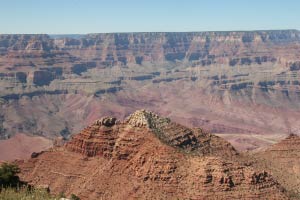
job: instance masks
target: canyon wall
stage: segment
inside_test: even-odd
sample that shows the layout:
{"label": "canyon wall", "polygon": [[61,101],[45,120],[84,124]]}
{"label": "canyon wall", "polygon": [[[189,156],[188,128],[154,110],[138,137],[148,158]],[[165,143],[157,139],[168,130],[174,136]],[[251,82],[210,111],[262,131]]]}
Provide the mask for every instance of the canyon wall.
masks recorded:
{"label": "canyon wall", "polygon": [[[147,108],[168,116],[173,119],[190,126],[201,126],[212,132],[222,134],[228,139],[237,143],[248,142],[250,134],[252,143],[247,148],[255,148],[269,144],[290,132],[299,133],[300,99],[300,32],[296,30],[280,30],[276,31],[256,31],[164,33],[116,33],[60,36],[42,35],[0,35],[0,116],[0,137],[6,138],[17,133],[27,133],[46,136],[52,138],[61,135],[65,137],[79,130],[97,118],[110,114],[123,118],[132,111],[141,108]],[[268,135],[263,140],[257,139],[256,135]],[[245,138],[235,141],[235,133]]]}

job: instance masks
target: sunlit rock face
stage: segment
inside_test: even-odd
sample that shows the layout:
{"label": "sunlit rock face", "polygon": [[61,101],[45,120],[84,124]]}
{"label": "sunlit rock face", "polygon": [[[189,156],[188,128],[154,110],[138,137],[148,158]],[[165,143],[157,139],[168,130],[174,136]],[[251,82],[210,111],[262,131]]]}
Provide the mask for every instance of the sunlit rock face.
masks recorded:
{"label": "sunlit rock face", "polygon": [[284,189],[267,171],[255,169],[250,162],[245,164],[231,145],[219,137],[204,132],[199,129],[191,129],[173,122],[169,119],[145,110],[140,110],[133,113],[125,121],[118,121],[113,117],[107,117],[100,119],[73,136],[64,146],[52,148],[39,154],[26,161],[15,161],[21,168],[20,179],[34,186],[46,184],[52,193],[76,194],[82,199],[125,199],[233,199],[266,199],[270,198],[275,200],[288,199],[288,195]]}

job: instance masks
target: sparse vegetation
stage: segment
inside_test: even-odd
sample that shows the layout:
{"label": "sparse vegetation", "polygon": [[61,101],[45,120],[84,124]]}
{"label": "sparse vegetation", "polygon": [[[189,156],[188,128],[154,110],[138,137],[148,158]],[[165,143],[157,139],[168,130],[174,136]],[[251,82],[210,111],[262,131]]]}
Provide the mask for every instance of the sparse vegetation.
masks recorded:
{"label": "sparse vegetation", "polygon": [[23,183],[20,182],[18,175],[16,174],[20,172],[20,171],[19,167],[16,165],[8,163],[3,163],[0,168],[0,186],[5,187],[3,188],[10,187],[16,187]]}
{"label": "sparse vegetation", "polygon": [[58,196],[60,198],[66,198],[66,194],[65,196],[64,192],[60,192]]}
{"label": "sparse vegetation", "polygon": [[45,189],[32,189],[28,187],[16,188],[8,187],[6,188],[2,188],[0,194],[0,200],[57,200],[60,198],[51,196]]}
{"label": "sparse vegetation", "polygon": [[71,194],[71,200],[80,200],[80,198],[74,194]]}
{"label": "sparse vegetation", "polygon": [[20,171],[19,167],[17,165],[8,163],[3,163],[0,168],[0,200],[54,200],[59,198],[57,197],[52,197],[46,189],[36,189],[27,185],[21,181],[17,175]]}

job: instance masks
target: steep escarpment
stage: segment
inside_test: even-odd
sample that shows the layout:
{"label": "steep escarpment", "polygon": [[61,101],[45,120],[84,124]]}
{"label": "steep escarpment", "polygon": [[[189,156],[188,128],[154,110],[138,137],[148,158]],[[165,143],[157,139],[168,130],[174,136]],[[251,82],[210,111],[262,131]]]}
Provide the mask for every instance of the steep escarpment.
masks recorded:
{"label": "steep escarpment", "polygon": [[[298,31],[292,30],[287,30],[283,31],[264,31],[242,32],[202,32],[180,33],[123,33],[101,34],[91,34],[73,38],[63,37],[53,37],[46,35],[0,35],[1,62],[0,66],[2,66],[0,71],[25,72],[30,72],[34,74],[35,71],[41,69],[45,71],[54,73],[56,79],[64,77],[69,79],[68,74],[75,74],[80,76],[84,73],[94,68],[104,68],[116,66],[148,66],[151,62],[163,67],[158,72],[154,70],[150,72],[159,73],[169,70],[167,65],[175,66],[182,65],[183,69],[190,67],[196,79],[195,69],[199,71],[199,67],[203,67],[210,66],[210,68],[218,67],[220,72],[222,66],[228,66],[227,70],[231,69],[234,74],[214,74],[212,68],[207,75],[215,81],[234,90],[253,85],[260,86],[273,86],[282,82],[267,83],[268,80],[250,81],[238,81],[238,78],[251,76],[251,71],[249,72],[249,66],[262,66],[266,69],[276,67],[277,64],[288,69],[275,71],[281,73],[288,71],[297,71],[298,54],[296,53],[299,46],[300,35]],[[243,69],[237,73],[237,66],[243,66]],[[143,76],[148,75],[149,71],[144,70]],[[53,72],[53,69],[59,69],[60,73]],[[30,83],[30,79],[25,82]]]}
{"label": "steep escarpment", "polygon": [[[289,130],[299,131],[300,102],[299,67],[300,33],[296,30],[266,31],[199,32],[179,33],[118,33],[50,36],[46,35],[0,35],[0,110],[1,122],[0,137],[5,138],[21,132],[53,138],[57,136],[69,137],[71,133],[77,132],[97,118],[112,114],[122,118],[137,109],[145,108],[154,110],[186,125],[198,126],[223,135],[244,149],[252,149],[271,144]],[[235,135],[245,135],[251,133],[251,137],[244,139],[251,142],[236,141]],[[73,102],[73,98],[79,100],[81,111],[75,112],[73,108],[78,108],[77,104]],[[265,140],[259,140],[252,135],[267,135]],[[65,111],[73,112],[71,116]],[[27,113],[34,113],[33,117]]]}
{"label": "steep escarpment", "polygon": [[[83,71],[99,66],[129,65],[136,64],[141,65],[148,62],[153,62],[157,63],[162,62],[187,61],[194,66],[199,65],[203,66],[217,64],[225,64],[231,66],[271,63],[282,62],[285,64],[298,56],[291,54],[289,55],[285,54],[285,46],[294,52],[299,43],[300,37],[299,31],[293,30],[283,30],[281,31],[262,31],[240,32],[236,31],[228,32],[199,32],[177,33],[119,33],[97,34],[90,34],[72,38],[67,36],[53,37],[46,35],[0,35],[0,42],[1,55],[4,59],[1,64],[4,66],[9,57],[13,66],[6,66],[11,68],[34,67],[57,65],[64,61],[64,66]],[[30,66],[24,60],[27,56]]]}
{"label": "steep escarpment", "polygon": [[[234,152],[230,155],[219,152],[211,142],[212,137],[208,135],[201,135],[207,140],[201,141],[194,131],[187,134],[190,130],[181,126],[180,131],[172,131],[176,129],[167,128],[176,124],[147,111],[143,110],[133,113],[126,121],[118,121],[114,118],[107,117],[97,121],[72,138],[64,147],[57,147],[44,152],[27,161],[18,162],[21,168],[21,179],[35,185],[47,185],[53,193],[63,192],[68,195],[73,193],[84,199],[195,199],[288,199],[282,187],[265,171],[256,170],[250,165],[239,164],[230,158],[237,156],[232,147],[224,142],[223,150]],[[214,151],[197,154],[192,151],[201,151],[200,145],[207,145],[209,149],[214,149]],[[184,140],[186,145],[177,145]],[[216,137],[215,140],[222,142],[221,138]],[[158,128],[163,138],[157,134]]]}
{"label": "steep escarpment", "polygon": [[11,35],[5,34],[1,34],[0,39],[1,40],[0,47],[2,53],[6,53],[7,52],[16,50],[17,51],[28,51],[26,52],[33,51],[48,51],[54,48],[53,42],[51,41],[49,36],[45,34],[35,35],[25,34]]}

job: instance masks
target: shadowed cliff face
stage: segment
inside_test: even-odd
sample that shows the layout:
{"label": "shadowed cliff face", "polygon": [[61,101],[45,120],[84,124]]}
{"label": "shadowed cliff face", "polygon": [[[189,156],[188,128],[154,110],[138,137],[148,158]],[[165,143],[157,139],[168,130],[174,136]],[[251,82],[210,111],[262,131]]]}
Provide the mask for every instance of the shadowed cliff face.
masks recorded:
{"label": "shadowed cliff face", "polygon": [[[227,32],[154,33],[119,33],[64,36],[32,35],[0,35],[0,102],[1,108],[0,134],[2,138],[19,132],[43,135],[49,137],[60,135],[67,137],[70,133],[78,131],[93,120],[108,113],[122,118],[132,111],[143,107],[154,110],[187,125],[202,126],[216,133],[222,134],[237,145],[247,143],[246,149],[251,149],[270,144],[279,139],[283,133],[299,130],[300,88],[299,78],[300,72],[300,32],[295,30],[277,31]],[[277,135],[257,141],[256,134]],[[248,136],[236,142],[235,137],[240,134]]]}

